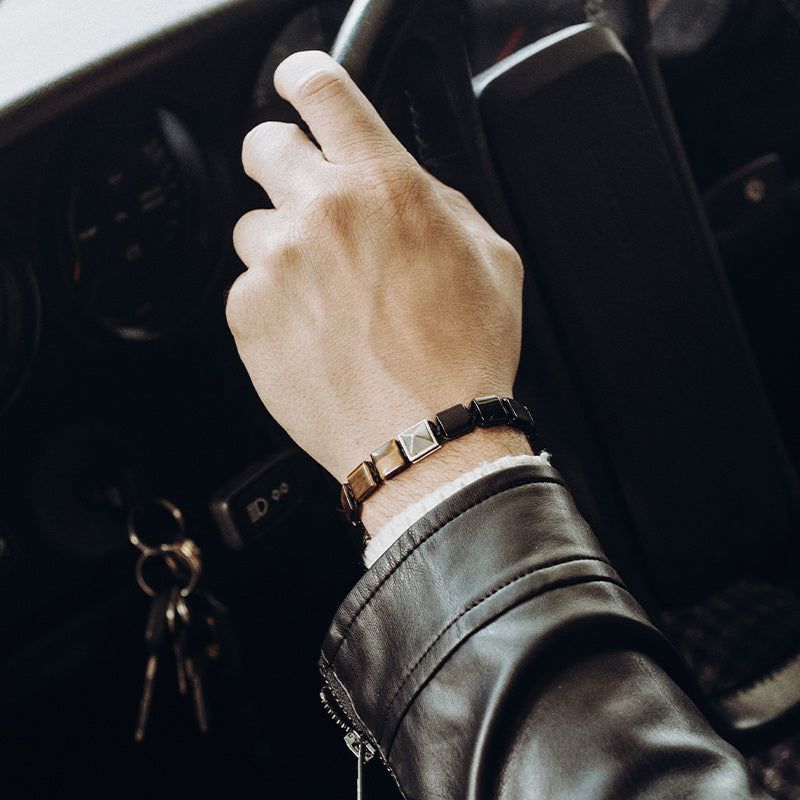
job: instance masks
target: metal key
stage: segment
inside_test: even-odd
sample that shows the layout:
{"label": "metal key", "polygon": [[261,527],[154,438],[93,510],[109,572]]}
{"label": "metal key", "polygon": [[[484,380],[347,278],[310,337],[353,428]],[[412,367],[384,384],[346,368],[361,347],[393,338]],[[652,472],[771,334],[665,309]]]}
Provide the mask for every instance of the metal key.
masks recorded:
{"label": "metal key", "polygon": [[185,642],[187,630],[191,620],[189,609],[186,599],[182,596],[179,587],[175,586],[172,590],[169,603],[166,612],[166,617],[171,637],[176,670],[177,683],[179,692],[183,697],[188,693],[188,686],[185,662]]}
{"label": "metal key", "polygon": [[209,729],[209,725],[205,695],[205,691],[197,660],[190,657],[185,662],[187,675],[192,692],[192,697],[196,719],[200,732],[206,734]]}
{"label": "metal key", "polygon": [[206,656],[201,639],[205,638],[204,621],[195,620],[194,624],[187,629],[186,650],[184,664],[193,702],[196,721],[201,733],[208,733],[209,725],[203,677]]}
{"label": "metal key", "polygon": [[208,594],[199,592],[191,598],[191,608],[192,624],[187,628],[186,647],[184,662],[190,686],[198,728],[203,734],[209,730],[209,723],[204,682],[208,660],[219,659],[220,651],[216,618],[218,610],[225,611],[224,607]]}
{"label": "metal key", "polygon": [[166,589],[155,594],[151,603],[146,626],[144,639],[148,654],[146,665],[142,694],[140,700],[134,738],[137,743],[143,742],[149,718],[160,654],[167,629],[166,611],[170,601],[171,591]]}

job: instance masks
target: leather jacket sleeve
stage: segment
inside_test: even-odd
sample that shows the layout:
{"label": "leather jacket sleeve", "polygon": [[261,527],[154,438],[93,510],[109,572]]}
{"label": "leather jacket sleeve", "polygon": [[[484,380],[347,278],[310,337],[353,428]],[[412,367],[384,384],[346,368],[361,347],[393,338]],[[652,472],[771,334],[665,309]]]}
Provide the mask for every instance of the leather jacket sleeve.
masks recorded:
{"label": "leather jacket sleeve", "polygon": [[406,798],[596,800],[702,798],[706,800],[766,797],[751,780],[741,756],[715,733],[676,681],[681,671],[670,647],[622,584],[553,468],[528,466],[493,474],[460,491],[409,529],[362,578],[338,610],[323,646],[321,666],[327,693],[346,725],[378,751]]}

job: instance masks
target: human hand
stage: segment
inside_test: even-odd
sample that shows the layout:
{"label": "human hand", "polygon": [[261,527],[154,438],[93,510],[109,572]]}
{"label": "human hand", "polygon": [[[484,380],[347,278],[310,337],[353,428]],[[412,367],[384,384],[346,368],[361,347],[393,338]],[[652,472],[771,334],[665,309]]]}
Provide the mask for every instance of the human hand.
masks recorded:
{"label": "human hand", "polygon": [[[319,148],[296,126],[275,121],[259,125],[246,136],[241,154],[245,171],[267,191],[276,208],[251,211],[240,219],[233,234],[237,253],[248,268],[233,284],[227,302],[227,317],[241,357],[266,408],[295,441],[340,481],[377,446],[418,420],[476,395],[511,395],[520,353],[522,264],[513,247],[494,232],[464,196],[430,177],[399,143],[342,68],[323,52],[301,52],[288,57],[275,72],[276,91],[297,109],[319,144]],[[505,430],[500,454],[526,451],[518,433]],[[475,433],[443,449],[464,452]]]}

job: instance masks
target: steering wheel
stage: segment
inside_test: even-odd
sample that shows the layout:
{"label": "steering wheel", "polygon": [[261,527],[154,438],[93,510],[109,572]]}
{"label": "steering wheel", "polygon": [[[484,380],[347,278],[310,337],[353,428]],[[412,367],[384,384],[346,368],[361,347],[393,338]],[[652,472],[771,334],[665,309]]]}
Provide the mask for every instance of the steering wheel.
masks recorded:
{"label": "steering wheel", "polygon": [[[472,76],[462,30],[462,6],[458,1],[356,0],[346,18],[331,52],[380,109],[397,135],[431,173],[464,192],[502,235],[518,246],[526,266],[523,358],[516,392],[537,410],[538,423],[581,509],[631,587],[654,613],[695,603],[755,570],[775,571],[783,559],[796,558],[800,493],[703,217],[664,103],[659,103],[658,69],[646,48],[647,2],[634,0],[623,4],[638,67],[612,30],[593,23],[575,25],[522,49],[479,75]],[[720,703],[731,729],[742,729],[800,703],[800,691],[782,692],[778,710],[762,711]]]}

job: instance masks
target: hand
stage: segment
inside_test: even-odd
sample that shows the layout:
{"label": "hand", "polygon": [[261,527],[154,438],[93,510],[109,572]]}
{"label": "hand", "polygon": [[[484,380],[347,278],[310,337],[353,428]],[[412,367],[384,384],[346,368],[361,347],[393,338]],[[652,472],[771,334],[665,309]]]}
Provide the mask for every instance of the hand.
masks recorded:
{"label": "hand", "polygon": [[[267,191],[276,208],[250,211],[239,220],[234,232],[235,249],[248,269],[232,286],[225,311],[241,357],[266,408],[298,444],[341,481],[369,453],[407,427],[445,407],[481,394],[510,395],[518,365],[521,334],[522,265],[513,247],[495,233],[464,196],[430,177],[399,143],[342,68],[322,52],[299,52],[284,60],[273,76],[278,93],[297,109],[319,144],[319,148],[295,125],[270,121],[255,128],[245,138],[242,155],[245,171]],[[501,448],[503,452],[527,452],[521,444]],[[516,432],[506,431],[506,440],[522,441]],[[432,463],[458,442],[427,460]],[[428,464],[423,462],[396,481]]]}

